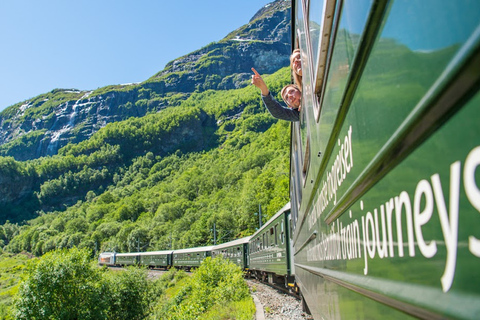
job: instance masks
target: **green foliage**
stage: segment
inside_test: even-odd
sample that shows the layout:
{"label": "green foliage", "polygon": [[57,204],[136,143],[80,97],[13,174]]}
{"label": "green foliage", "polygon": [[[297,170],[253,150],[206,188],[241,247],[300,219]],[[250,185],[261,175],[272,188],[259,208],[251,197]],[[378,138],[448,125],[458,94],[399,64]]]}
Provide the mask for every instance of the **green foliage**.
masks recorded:
{"label": "green foliage", "polygon": [[44,136],[47,129],[41,129],[43,130],[38,130],[27,133],[12,141],[4,144],[0,145],[0,156],[12,155],[16,155],[17,159],[22,159],[22,151],[26,148],[31,148],[39,143]]}
{"label": "green foliage", "polygon": [[0,254],[0,319],[13,319],[11,311],[13,300],[18,291],[18,284],[21,279],[25,265],[30,258],[28,255],[21,254],[19,255],[14,255],[6,253]]}
{"label": "green foliage", "polygon": [[61,250],[48,253],[36,263],[32,263],[27,271],[27,278],[21,285],[18,299],[15,303],[15,319],[106,319],[108,304],[105,298],[108,291],[102,279],[100,270],[91,263],[88,251],[76,249],[70,250]]}
{"label": "green foliage", "polygon": [[149,295],[151,284],[147,279],[147,270],[131,267],[125,271],[117,272],[111,272],[106,274],[108,290],[107,296],[109,308],[108,319],[130,319],[134,320],[139,319],[145,319],[146,316],[149,310],[151,296]]}
{"label": "green foliage", "polygon": [[[24,192],[30,188],[31,194],[20,202],[0,206],[0,215],[7,217],[14,213],[21,217],[36,216],[2,243],[5,250],[14,253],[27,251],[39,256],[52,250],[76,246],[97,251],[115,250],[123,251],[156,250],[213,244],[212,227],[216,222],[220,241],[227,241],[253,232],[257,224],[254,214],[260,203],[266,218],[270,217],[288,201],[288,183],[289,123],[275,120],[263,107],[258,91],[250,86],[239,90],[217,91],[212,90],[193,94],[178,107],[166,109],[161,112],[108,125],[89,139],[77,144],[70,144],[60,150],[58,155],[25,162],[0,157],[0,170],[4,179],[22,179],[18,186]],[[276,74],[264,77],[273,91],[288,79],[289,73],[282,70]],[[147,89],[141,93],[145,98],[153,96]],[[5,191],[14,194],[11,183]]]}
{"label": "green foliage", "polygon": [[13,315],[15,319],[139,319],[145,319],[149,311],[153,296],[151,294],[157,286],[153,282],[148,280],[146,269],[130,268],[124,271],[108,272],[108,269],[99,269],[96,263],[91,261],[91,254],[89,250],[73,248],[69,250],[63,249],[50,252],[37,261],[30,261],[25,273],[25,279],[21,284],[11,314],[8,308],[8,304],[4,304],[8,316]]}
{"label": "green foliage", "polygon": [[237,266],[221,257],[217,257],[213,259],[207,258],[188,280],[182,283],[175,293],[171,295],[167,301],[162,304],[156,306],[156,310],[151,317],[153,319],[206,319],[217,318],[229,311],[229,318],[236,319],[251,319],[253,315],[254,311],[253,303],[250,297],[248,287],[245,282],[242,270]]}

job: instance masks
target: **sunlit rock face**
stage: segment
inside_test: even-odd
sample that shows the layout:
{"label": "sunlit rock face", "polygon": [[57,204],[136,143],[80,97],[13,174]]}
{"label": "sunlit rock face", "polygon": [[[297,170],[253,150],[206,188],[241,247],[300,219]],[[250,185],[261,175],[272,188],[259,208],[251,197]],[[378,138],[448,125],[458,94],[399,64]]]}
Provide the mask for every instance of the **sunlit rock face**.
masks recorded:
{"label": "sunlit rock face", "polygon": [[[223,40],[208,45],[192,53],[168,63],[164,69],[143,83],[111,86],[91,91],[82,91],[71,89],[58,89],[6,109],[0,115],[0,156],[12,156],[17,160],[27,160],[55,154],[68,143],[77,143],[85,140],[109,123],[135,117],[141,117],[150,112],[158,112],[165,108],[177,105],[195,91],[236,89],[248,85],[251,78],[251,66],[263,74],[270,74],[289,64],[290,42],[290,1],[278,0],[260,9],[247,24],[227,35]],[[175,94],[175,99],[170,98]]]}

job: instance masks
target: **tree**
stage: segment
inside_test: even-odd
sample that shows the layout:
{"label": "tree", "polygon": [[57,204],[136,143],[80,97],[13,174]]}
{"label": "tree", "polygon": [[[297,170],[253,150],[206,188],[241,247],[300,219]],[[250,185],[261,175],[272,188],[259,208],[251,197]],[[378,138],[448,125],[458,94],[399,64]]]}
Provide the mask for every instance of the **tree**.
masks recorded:
{"label": "tree", "polygon": [[109,286],[109,292],[108,296],[110,300],[110,309],[108,319],[126,319],[133,320],[145,318],[149,309],[150,298],[155,298],[147,296],[150,289],[150,283],[147,278],[147,273],[145,269],[131,267],[123,272],[116,272],[112,273],[107,277]]}
{"label": "tree", "polygon": [[89,250],[74,249],[68,250],[58,250],[47,253],[36,263],[28,267],[26,280],[21,284],[15,306],[15,319],[63,319],[67,320],[80,319],[107,319],[108,303],[106,299],[107,288],[102,280],[101,271],[91,263]]}

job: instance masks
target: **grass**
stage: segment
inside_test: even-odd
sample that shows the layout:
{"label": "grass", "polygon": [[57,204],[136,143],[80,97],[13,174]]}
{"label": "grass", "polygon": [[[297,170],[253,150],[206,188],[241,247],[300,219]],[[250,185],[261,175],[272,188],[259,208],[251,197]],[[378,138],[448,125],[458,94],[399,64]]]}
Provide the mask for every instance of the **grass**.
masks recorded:
{"label": "grass", "polygon": [[16,294],[18,290],[20,280],[22,279],[23,273],[27,263],[32,257],[26,254],[18,254],[2,253],[0,256],[0,319],[9,319],[10,310],[13,300],[13,298]]}

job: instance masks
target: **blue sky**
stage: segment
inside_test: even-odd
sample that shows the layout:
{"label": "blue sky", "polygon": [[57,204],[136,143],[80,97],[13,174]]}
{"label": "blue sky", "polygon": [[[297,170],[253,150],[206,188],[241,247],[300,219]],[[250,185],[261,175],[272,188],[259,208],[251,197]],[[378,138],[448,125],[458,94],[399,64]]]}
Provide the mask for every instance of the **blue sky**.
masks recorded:
{"label": "blue sky", "polygon": [[247,23],[259,9],[273,0],[117,0],[80,0],[76,1],[54,0],[1,0],[0,5],[0,111],[9,106],[57,88],[73,88],[83,90],[96,89],[103,86],[144,81],[165,67],[168,62],[198,49],[212,42],[219,41],[229,33]]}

